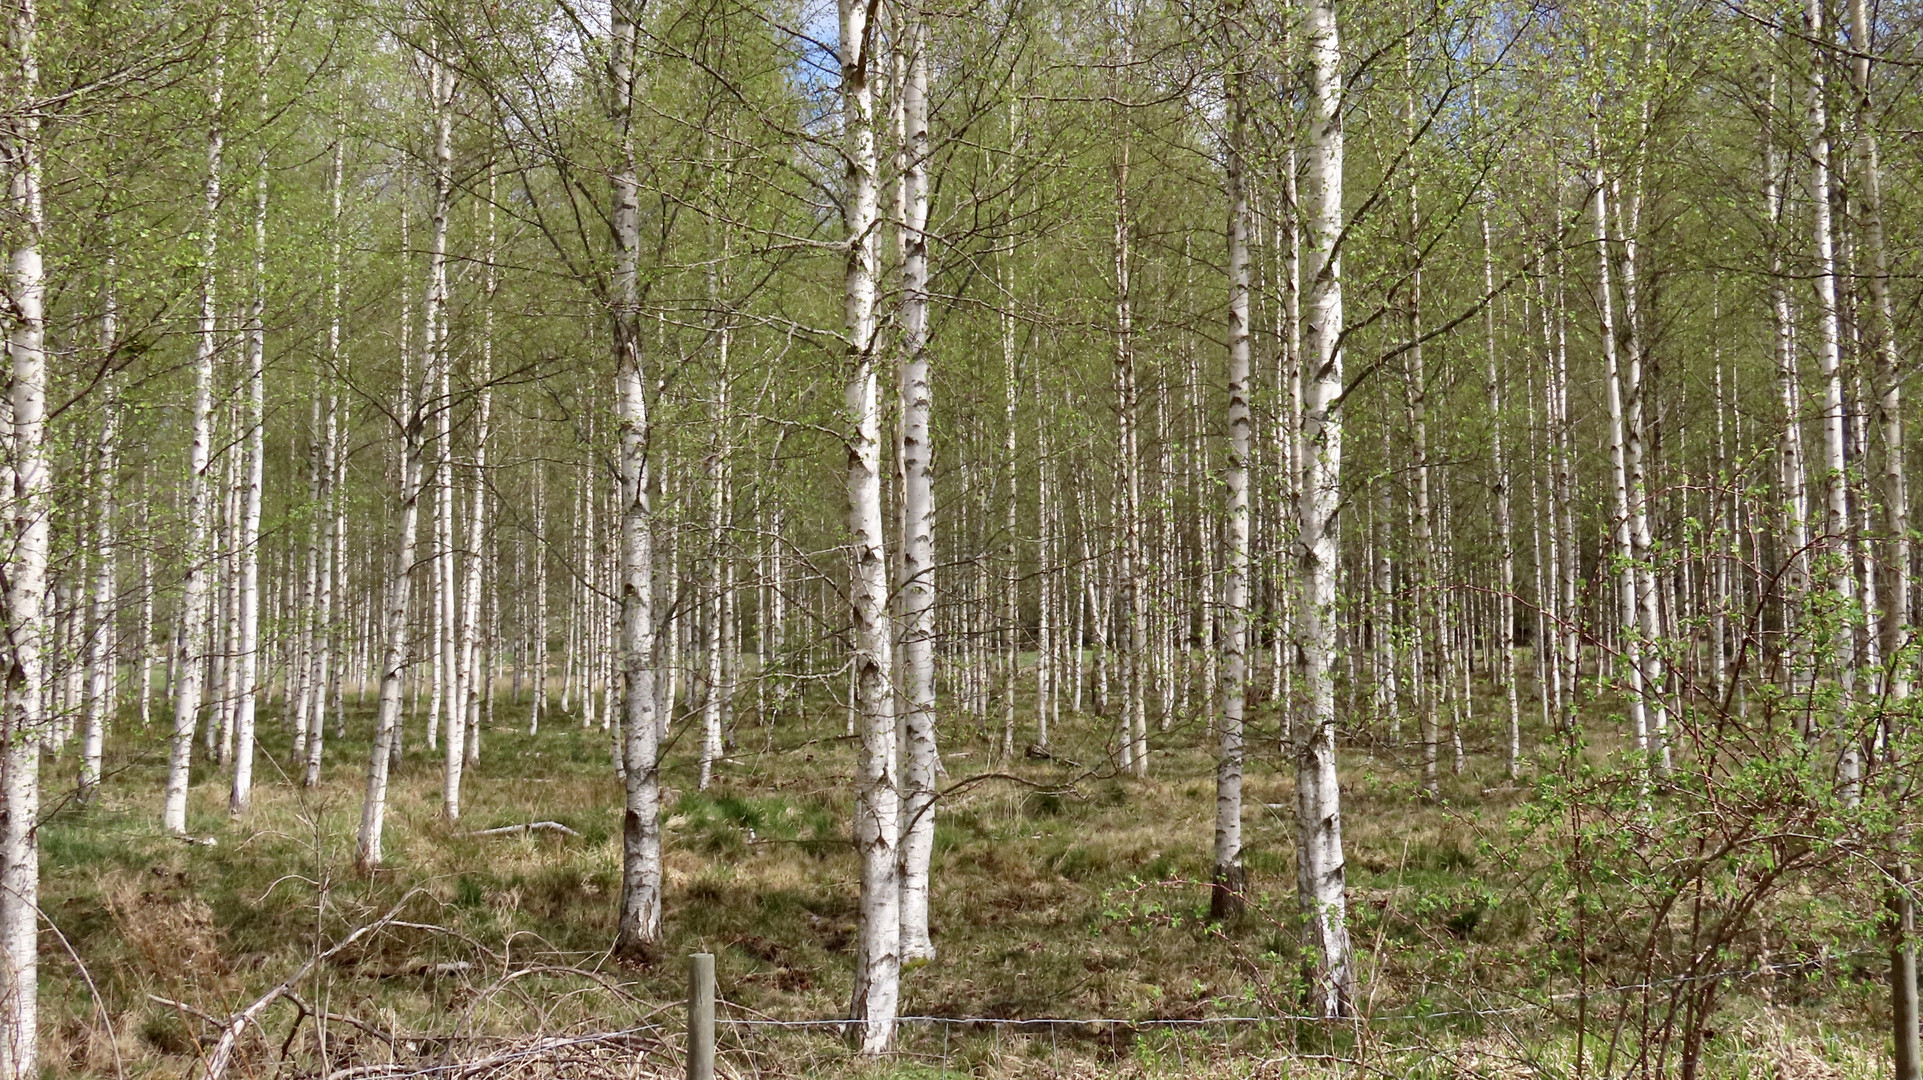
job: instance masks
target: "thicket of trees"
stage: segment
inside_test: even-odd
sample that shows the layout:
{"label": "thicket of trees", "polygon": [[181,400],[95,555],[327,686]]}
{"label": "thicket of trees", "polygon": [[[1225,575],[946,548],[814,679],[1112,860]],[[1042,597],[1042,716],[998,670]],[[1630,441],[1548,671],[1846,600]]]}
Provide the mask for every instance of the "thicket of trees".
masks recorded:
{"label": "thicket of trees", "polygon": [[[946,746],[1044,758],[1062,724],[1106,730],[1109,771],[1148,777],[1166,740],[1204,728],[1218,744],[1212,914],[1243,911],[1243,762],[1252,745],[1292,755],[1303,1002],[1321,1016],[1352,1014],[1361,988],[1346,917],[1339,756],[1351,740],[1408,752],[1417,798],[1437,798],[1469,754],[1498,754],[1571,897],[1566,976],[1598,948],[1647,949],[1652,970],[1694,978],[1738,956],[1766,902],[1790,889],[1884,927],[1899,1077],[1919,1075],[1912,892],[1916,555],[1906,493],[1918,290],[1919,11],[1907,3],[1263,3],[742,3],[727,0],[15,3],[9,5],[0,138],[8,195],[4,778],[0,795],[0,1076],[36,1075],[37,823],[45,806],[110,786],[103,749],[130,727],[171,727],[162,827],[202,831],[189,794],[214,784],[238,818],[256,782],[315,785],[328,771],[366,770],[357,862],[380,865],[390,764],[413,752],[442,758],[444,814],[459,817],[464,768],[513,769],[503,702],[597,727],[626,786],[618,951],[650,957],[662,921],[661,753],[698,754],[701,783],[727,774],[735,733],[834,706],[860,748],[852,809],[862,897],[853,1016],[869,1053],[890,1048],[902,962],[934,958],[927,897]],[[1686,1070],[1720,992],[1712,978],[1679,991]],[[378,700],[371,756],[339,759],[347,703]],[[291,732],[290,759],[263,766],[260,724]]]}

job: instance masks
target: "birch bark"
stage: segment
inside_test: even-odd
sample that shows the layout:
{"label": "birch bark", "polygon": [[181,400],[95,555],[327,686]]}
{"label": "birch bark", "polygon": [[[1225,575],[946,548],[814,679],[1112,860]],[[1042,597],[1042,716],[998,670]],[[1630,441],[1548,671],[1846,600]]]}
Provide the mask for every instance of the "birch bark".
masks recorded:
{"label": "birch bark", "polygon": [[1618,617],[1630,686],[1626,699],[1635,750],[1642,760],[1642,770],[1647,773],[1650,747],[1642,657],[1643,647],[1639,615],[1639,579],[1633,523],[1627,416],[1615,321],[1608,223],[1608,182],[1602,161],[1600,135],[1595,140],[1596,163],[1592,183],[1591,202],[1597,258],[1596,304],[1601,324],[1599,335],[1605,360],[1613,504],[1612,536],[1617,576]]}
{"label": "birch bark", "polygon": [[346,573],[338,548],[344,540],[342,481],[343,457],[339,446],[340,402],[336,387],[343,363],[344,275],[342,261],[341,217],[343,197],[344,143],[341,120],[337,117],[329,183],[330,229],[328,364],[323,410],[322,446],[323,488],[315,510],[326,520],[316,564],[317,595],[314,603],[310,687],[311,718],[305,725],[307,735],[303,763],[303,787],[317,786],[323,757],[324,732],[334,648],[338,634],[333,624],[333,598],[336,576]]}
{"label": "birch bark", "polygon": [[[8,349],[11,364],[10,409],[6,467],[10,542],[4,555],[6,656],[5,713],[0,719],[0,1078],[23,1080],[38,1076],[37,972],[39,771],[44,718],[40,703],[44,679],[44,601],[50,542],[49,502],[50,476],[44,443],[47,370],[44,309],[46,286],[41,246],[45,223],[41,182],[40,118],[36,110],[18,109],[0,119],[0,164],[6,167],[12,242],[8,254]],[[32,102],[40,95],[36,8],[33,0],[14,5],[6,46],[11,69],[6,74],[16,101]]]}
{"label": "birch bark", "polygon": [[902,771],[901,880],[901,954],[903,961],[930,960],[936,955],[929,928],[928,900],[939,765],[936,731],[934,504],[931,431],[932,394],[927,351],[929,257],[926,227],[930,204],[927,173],[929,69],[924,28],[917,11],[905,17],[906,75],[903,96],[903,237],[900,395],[902,411],[902,508],[899,592],[903,678],[900,729]]}
{"label": "birch bark", "polygon": [[[1805,14],[1805,31],[1812,44],[1811,71],[1807,94],[1807,117],[1811,135],[1808,151],[1808,173],[1818,330],[1817,353],[1825,388],[1823,421],[1826,554],[1829,583],[1839,612],[1850,612],[1856,600],[1854,533],[1851,519],[1847,448],[1847,421],[1837,295],[1837,268],[1831,206],[1831,150],[1825,76],[1828,58],[1823,0],[1809,0]],[[1838,786],[1846,801],[1853,803],[1860,797],[1861,762],[1857,733],[1838,723]],[[1854,701],[1855,633],[1845,627],[1832,635],[1835,668],[1842,692],[1838,721],[1846,720]]]}
{"label": "birch bark", "polygon": [[93,581],[89,615],[88,662],[89,680],[78,798],[89,801],[100,783],[106,730],[117,700],[114,683],[117,648],[115,632],[117,569],[115,536],[120,407],[117,375],[110,369],[119,331],[114,259],[109,256],[102,295],[101,346],[108,368],[100,387],[102,417],[95,447],[96,490]]}
{"label": "birch bark", "polygon": [[[356,848],[356,865],[364,874],[380,866],[389,774],[402,721],[403,683],[408,664],[412,569],[416,559],[427,400],[432,393],[431,370],[425,361],[419,366],[421,385],[413,385],[415,366],[405,332],[412,313],[404,303],[402,313],[401,382],[396,412],[400,427],[398,535],[386,582],[380,631],[382,656],[377,714]],[[402,208],[402,277],[411,263],[405,202]]]}
{"label": "birch bark", "polygon": [[[237,559],[239,616],[236,648],[235,754],[228,812],[236,817],[246,811],[251,795],[259,669],[260,608],[260,540],[265,459],[265,332],[267,217],[269,203],[268,144],[263,135],[257,151],[253,227],[253,289],[247,322],[247,374],[244,424],[246,445],[240,489]],[[259,105],[262,118],[270,114],[267,84],[270,42],[265,7],[256,7],[255,39],[260,87]]]}
{"label": "birch bark", "polygon": [[870,8],[857,0],[838,0],[840,83],[845,174],[841,194],[846,246],[844,327],[848,338],[849,368],[845,402],[847,454],[846,488],[851,557],[852,676],[860,742],[856,779],[855,839],[861,862],[860,916],[852,1013],[863,1054],[880,1054],[892,1046],[899,993],[900,939],[900,882],[897,867],[900,819],[898,768],[887,608],[889,587],[884,541],[880,468],[880,393],[874,365],[878,255],[879,181],[872,79],[877,35],[870,23]]}
{"label": "birch bark", "polygon": [[491,701],[491,667],[482,639],[483,582],[493,560],[487,523],[489,441],[492,433],[492,369],[495,294],[498,287],[498,240],[496,220],[496,175],[490,163],[485,211],[487,221],[480,351],[476,381],[474,452],[468,524],[468,561],[462,599],[459,683],[464,689],[465,764],[478,762],[482,698]]}
{"label": "birch bark", "polygon": [[181,605],[182,624],[177,639],[174,720],[163,809],[163,828],[172,833],[184,833],[194,734],[201,705],[203,669],[209,626],[207,612],[212,568],[212,507],[208,474],[213,434],[213,370],[217,339],[216,275],[222,154],[224,135],[220,112],[224,86],[224,50],[218,45],[213,52],[207,161],[200,259],[200,309],[195,348],[192,433],[189,454],[185,518],[188,537]]}
{"label": "birch bark", "polygon": [[1308,159],[1310,194],[1307,233],[1310,288],[1302,438],[1306,457],[1295,553],[1300,565],[1301,604],[1295,620],[1309,707],[1295,747],[1298,900],[1303,919],[1304,959],[1315,1009],[1327,1018],[1351,1015],[1358,996],[1346,922],[1346,890],[1335,738],[1334,654],[1337,642],[1336,577],[1338,566],[1336,531],[1343,429],[1339,399],[1344,389],[1341,338],[1344,324],[1340,242],[1345,220],[1343,201],[1342,57],[1335,0],[1310,0],[1307,31],[1311,76]]}
{"label": "birch bark", "polygon": [[1491,442],[1500,580],[1496,626],[1499,671],[1507,710],[1507,737],[1506,776],[1512,780],[1518,778],[1521,749],[1520,714],[1516,674],[1515,620],[1514,616],[1516,575],[1511,500],[1511,477],[1503,439],[1503,405],[1494,304],[1495,289],[1489,201],[1486,197],[1480,220],[1484,296],[1486,300],[1484,324],[1487,398],[1491,415]]}
{"label": "birch bark", "polygon": [[[652,954],[660,939],[662,879],[658,757],[662,725],[657,715],[649,424],[641,347],[639,259],[639,191],[637,150],[631,128],[638,71],[640,28],[633,0],[614,0],[611,6],[611,121],[620,154],[613,181],[616,252],[614,332],[620,455],[620,588],[624,810],[622,888],[615,949],[626,956]],[[545,695],[545,603],[542,599],[537,653],[537,700]]]}
{"label": "birch bark", "polygon": [[[1904,716],[1912,685],[1908,656],[1912,545],[1909,529],[1905,431],[1883,215],[1882,178],[1871,91],[1872,25],[1866,0],[1850,0],[1851,78],[1856,100],[1855,158],[1862,189],[1863,218],[1861,238],[1870,271],[1867,347],[1873,354],[1874,423],[1882,455],[1877,481],[1881,543],[1876,561],[1882,575],[1878,593],[1883,600],[1877,625],[1885,693],[1898,717]],[[1894,1040],[1893,1073],[1895,1080],[1919,1080],[1923,1075],[1923,1048],[1919,1048],[1919,1016],[1914,898],[1910,888],[1912,869],[1905,858],[1909,828],[1901,820],[1891,836],[1894,884],[1888,891],[1889,976]],[[1902,746],[1902,732],[1891,732],[1890,745]]]}
{"label": "birch bark", "polygon": [[1216,785],[1216,812],[1210,916],[1220,920],[1240,913],[1244,906],[1245,873],[1242,859],[1243,733],[1247,671],[1249,549],[1250,541],[1248,458],[1251,440],[1249,389],[1251,358],[1250,331],[1249,207],[1245,174],[1245,76],[1238,59],[1228,75],[1230,118],[1227,169],[1229,216],[1227,227],[1228,293],[1228,374],[1227,545],[1224,582],[1224,667]]}

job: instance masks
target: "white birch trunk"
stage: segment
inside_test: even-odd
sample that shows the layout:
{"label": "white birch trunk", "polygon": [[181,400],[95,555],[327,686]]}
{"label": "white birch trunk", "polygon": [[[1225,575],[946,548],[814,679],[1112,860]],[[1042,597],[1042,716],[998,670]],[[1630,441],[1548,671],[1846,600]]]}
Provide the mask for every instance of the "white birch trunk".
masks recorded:
{"label": "white birch trunk", "polygon": [[900,953],[903,961],[932,960],[935,954],[929,927],[929,876],[933,845],[939,763],[936,733],[934,502],[930,468],[932,395],[927,348],[929,255],[926,227],[930,204],[927,171],[929,70],[924,29],[917,13],[906,15],[906,74],[903,97],[903,236],[900,397],[901,413],[902,508],[899,571],[901,669],[904,677],[899,726],[902,781]]}
{"label": "white birch trunk", "polygon": [[[1850,0],[1851,80],[1856,99],[1855,158],[1860,183],[1863,219],[1861,237],[1869,267],[1870,306],[1865,347],[1872,353],[1874,411],[1871,418],[1882,454],[1876,480],[1881,540],[1875,561],[1881,575],[1877,593],[1882,600],[1873,629],[1884,669],[1882,691],[1900,717],[1913,690],[1911,672],[1902,655],[1909,631],[1912,545],[1909,529],[1904,423],[1884,224],[1880,155],[1873,120],[1871,89],[1872,23],[1866,0]],[[1890,911],[1888,931],[1894,1054],[1892,1074],[1895,1080],[1916,1080],[1923,1075],[1923,1049],[1919,1045],[1915,904],[1911,888],[1912,869],[1905,857],[1909,827],[1899,822],[1891,837],[1893,883],[1886,896]],[[1904,731],[1887,732],[1891,746],[1902,747]]]}
{"label": "white birch trunk", "polygon": [[[483,701],[488,705],[488,721],[492,723],[492,644],[497,637],[490,629],[483,640],[482,620],[484,579],[496,564],[487,526],[489,440],[492,432],[492,364],[494,329],[494,302],[498,284],[498,239],[495,212],[497,195],[495,174],[490,164],[486,203],[486,263],[483,274],[483,302],[481,343],[474,414],[475,444],[469,522],[469,559],[466,582],[462,595],[463,610],[460,683],[464,688],[465,763],[478,764]],[[498,622],[498,600],[493,613]]]}
{"label": "white birch trunk", "polygon": [[163,809],[163,828],[172,833],[184,833],[194,735],[201,705],[203,664],[209,630],[207,609],[212,568],[212,507],[208,473],[213,435],[213,365],[217,342],[215,278],[218,252],[218,228],[223,132],[219,121],[224,80],[223,50],[216,45],[213,56],[209,130],[200,274],[201,302],[195,349],[192,434],[189,452],[186,510],[188,541],[181,604],[182,624],[177,638],[173,728]]}
{"label": "white birch trunk", "polygon": [[1496,339],[1494,263],[1491,239],[1490,200],[1485,199],[1480,225],[1483,251],[1483,284],[1486,307],[1484,324],[1487,398],[1491,415],[1491,449],[1493,458],[1494,492],[1500,578],[1496,627],[1499,670],[1507,711],[1506,776],[1513,781],[1519,776],[1521,750],[1520,709],[1516,679],[1515,624],[1515,559],[1511,501],[1511,476],[1503,438],[1503,407],[1501,375]]}
{"label": "white birch trunk", "polygon": [[[631,128],[639,30],[631,0],[613,0],[611,42],[614,107],[611,120],[621,144],[621,167],[613,178],[614,221],[617,252],[614,332],[620,453],[620,567],[623,769],[625,796],[623,835],[623,877],[615,949],[626,956],[651,954],[660,938],[662,877],[659,807],[659,741],[663,726],[656,714],[654,584],[649,465],[650,433],[642,359],[637,261],[639,254],[638,162]],[[536,619],[545,636],[545,600]],[[545,637],[538,644],[539,662],[545,664]]]}
{"label": "white birch trunk", "polygon": [[325,522],[316,559],[316,587],[311,624],[311,673],[308,678],[311,719],[301,725],[308,735],[303,750],[303,787],[317,786],[323,758],[324,730],[336,633],[333,623],[333,596],[336,576],[346,573],[339,548],[344,541],[343,458],[340,446],[340,400],[335,388],[343,365],[344,276],[342,262],[341,216],[343,199],[344,147],[342,124],[337,117],[329,183],[330,209],[330,259],[328,353],[329,370],[324,393],[321,466],[324,474],[321,498],[316,501],[315,511]]}
{"label": "white birch trunk", "polygon": [[1248,461],[1251,439],[1249,392],[1251,361],[1250,327],[1249,212],[1244,156],[1245,118],[1244,73],[1238,66],[1229,72],[1229,144],[1227,150],[1228,223],[1227,248],[1229,286],[1228,321],[1228,377],[1227,544],[1224,586],[1224,667],[1216,780],[1216,808],[1210,917],[1222,920],[1243,911],[1246,880],[1242,858],[1243,736],[1247,671],[1249,550],[1250,538]]}
{"label": "white birch trunk", "polygon": [[1308,221],[1310,288],[1302,437],[1306,457],[1296,549],[1300,564],[1302,601],[1295,620],[1309,707],[1296,746],[1297,881],[1308,983],[1316,1011],[1327,1017],[1350,1016],[1358,999],[1346,920],[1346,867],[1342,844],[1333,669],[1337,635],[1336,578],[1338,566],[1336,529],[1343,429],[1338,400],[1344,389],[1340,338],[1344,322],[1339,240],[1344,228],[1343,194],[1342,57],[1334,0],[1311,0],[1307,28],[1312,77],[1308,122],[1310,194]]}
{"label": "white birch trunk", "polygon": [[851,1019],[858,1025],[863,1054],[880,1054],[892,1046],[899,993],[900,943],[899,794],[888,615],[889,583],[884,542],[880,471],[880,397],[873,356],[876,333],[875,304],[878,273],[877,231],[879,183],[872,78],[875,68],[869,8],[856,0],[838,0],[840,80],[845,175],[841,196],[847,248],[844,294],[850,365],[846,390],[847,491],[851,560],[852,673],[860,742],[856,779],[855,842],[861,861],[860,917]]}
{"label": "white birch trunk", "polygon": [[451,66],[438,59],[428,61],[429,89],[434,119],[433,168],[434,192],[428,252],[428,287],[424,304],[424,370],[428,373],[431,410],[436,422],[434,487],[435,501],[432,576],[434,583],[432,618],[434,669],[426,731],[427,750],[437,750],[437,737],[445,737],[444,749],[451,755],[444,775],[443,810],[450,820],[458,820],[458,789],[464,738],[460,687],[455,683],[456,557],[454,546],[454,489],[452,439],[451,355],[449,349],[449,288],[447,268],[447,243],[452,194],[451,139],[456,76]]}
{"label": "white birch trunk", "polygon": [[[1818,330],[1817,353],[1825,388],[1823,427],[1825,461],[1826,543],[1829,554],[1829,584],[1838,612],[1849,612],[1856,602],[1855,545],[1850,509],[1845,392],[1837,295],[1837,269],[1831,207],[1830,148],[1825,82],[1828,57],[1823,0],[1808,0],[1804,28],[1812,45],[1810,84],[1807,89],[1807,113],[1811,133],[1807,179],[1810,201]],[[1846,801],[1853,803],[1859,799],[1861,766],[1858,733],[1838,724],[1838,785]],[[1855,634],[1847,628],[1832,634],[1835,668],[1843,694],[1838,710],[1838,721],[1847,720],[1854,698]]]}
{"label": "white birch trunk", "polygon": [[494,181],[490,171],[486,214],[488,219],[483,289],[484,298],[483,329],[477,379],[471,500],[468,514],[465,573],[460,595],[460,615],[455,684],[461,692],[450,714],[461,717],[448,740],[443,790],[444,810],[451,821],[459,818],[460,784],[465,764],[477,757],[481,698],[486,669],[480,650],[483,575],[486,565],[487,446],[491,422],[492,300],[497,281],[495,268]]}
{"label": "white birch trunk", "polygon": [[1119,765],[1139,778],[1146,777],[1146,682],[1143,668],[1147,646],[1146,594],[1142,586],[1141,484],[1138,438],[1139,406],[1134,357],[1130,243],[1131,233],[1128,187],[1131,143],[1125,134],[1115,167],[1116,205],[1112,253],[1115,282],[1116,350],[1116,381],[1118,397],[1118,451],[1122,473],[1120,505],[1122,540],[1116,567],[1117,584],[1125,600],[1123,706],[1119,720]]}
{"label": "white birch trunk", "polygon": [[718,383],[712,405],[713,444],[708,465],[707,580],[702,595],[702,654],[704,662],[702,708],[702,736],[699,763],[698,789],[705,790],[712,782],[714,768],[723,751],[723,695],[725,635],[724,631],[726,490],[728,482],[727,397],[727,350],[730,333],[724,324],[718,335]]}
{"label": "white birch trunk", "polygon": [[[45,223],[40,180],[40,125],[37,111],[19,109],[0,121],[0,163],[6,166],[12,242],[8,266],[8,348],[11,364],[6,471],[10,542],[4,556],[7,672],[4,717],[0,717],[0,892],[0,1077],[21,1080],[38,1076],[38,868],[37,826],[40,812],[39,771],[44,718],[40,705],[44,671],[44,600],[50,541],[48,510],[50,477],[44,442],[47,365],[44,308],[46,286],[40,245]],[[14,6],[6,43],[17,100],[31,101],[39,94],[36,6],[30,1]]]}
{"label": "white birch trunk", "polygon": [[117,376],[110,367],[119,331],[114,258],[108,257],[102,296],[101,347],[109,365],[100,385],[102,419],[95,450],[95,520],[93,580],[88,619],[88,689],[78,798],[90,801],[101,779],[106,728],[115,713],[116,615],[117,566],[115,536],[120,407]]}
{"label": "white birch trunk", "polygon": [[1599,135],[1595,141],[1596,164],[1592,181],[1591,202],[1597,258],[1596,303],[1600,321],[1599,336],[1605,361],[1613,505],[1611,533],[1618,567],[1618,620],[1629,683],[1625,704],[1629,714],[1634,748],[1641,760],[1640,771],[1648,772],[1650,744],[1644,680],[1643,649],[1638,603],[1639,587],[1633,526],[1630,466],[1628,462],[1628,422],[1615,322],[1608,224],[1608,180],[1602,164],[1602,148]]}
{"label": "white birch trunk", "polygon": [[533,683],[529,730],[529,736],[538,734],[541,721],[548,707],[548,648],[550,631],[549,618],[547,561],[549,556],[546,532],[546,469],[544,463],[536,462],[534,473],[532,566],[534,615],[533,638],[530,663]]}
{"label": "white birch trunk", "polygon": [[[259,671],[260,604],[259,553],[265,461],[265,330],[267,217],[269,192],[267,142],[263,139],[257,152],[253,228],[253,290],[247,324],[247,375],[245,407],[245,458],[241,480],[237,551],[239,617],[236,638],[235,758],[229,804],[230,815],[244,814],[251,796]],[[259,62],[261,116],[269,115],[266,78],[270,47],[264,9],[257,9],[256,38]]]}
{"label": "white birch trunk", "polygon": [[[397,411],[400,427],[398,534],[385,585],[379,630],[381,640],[380,683],[375,727],[356,847],[356,867],[365,873],[380,866],[389,774],[401,728],[404,684],[409,656],[412,569],[417,555],[420,494],[426,420],[425,409],[432,391],[431,371],[424,362],[420,367],[420,386],[413,385],[416,370],[409,346],[411,307],[403,300],[400,331],[401,379]],[[401,212],[402,296],[411,260],[405,188]],[[431,351],[432,333],[425,337]]]}
{"label": "white birch trunk", "polygon": [[[1784,418],[1778,460],[1785,567],[1782,578],[1784,663],[1791,694],[1808,689],[1810,670],[1808,658],[1793,655],[1797,619],[1809,581],[1809,520],[1807,462],[1802,429],[1802,388],[1795,338],[1795,318],[1788,293],[1780,239],[1771,243],[1770,290],[1778,387]],[[1787,214],[1783,174],[1785,170],[1774,130],[1765,130],[1764,158],[1766,207],[1773,232],[1780,231]],[[1773,114],[1776,102],[1775,78],[1772,74],[1767,97]],[[1805,716],[1798,716],[1806,735],[1813,734]]]}
{"label": "white birch trunk", "polygon": [[[997,256],[997,270],[1002,309],[1000,323],[1004,381],[1004,400],[1001,457],[1004,511],[1001,568],[1002,576],[998,633],[1001,674],[998,686],[1002,716],[1000,755],[1003,762],[1013,762],[1016,754],[1015,696],[1018,684],[1020,645],[1019,623],[1020,611],[1018,550],[1017,543],[1019,499],[1016,453],[1016,412],[1018,392],[1012,269],[1007,264],[1013,257],[1013,251]],[[1011,145],[1019,148],[1019,103],[1011,103]]]}

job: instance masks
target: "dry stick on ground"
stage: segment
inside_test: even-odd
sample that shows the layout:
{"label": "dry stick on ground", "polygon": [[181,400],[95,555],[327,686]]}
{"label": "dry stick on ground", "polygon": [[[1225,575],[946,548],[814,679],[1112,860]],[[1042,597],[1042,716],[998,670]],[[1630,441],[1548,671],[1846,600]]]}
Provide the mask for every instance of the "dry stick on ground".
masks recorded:
{"label": "dry stick on ground", "polygon": [[556,831],[572,837],[580,837],[579,832],[561,823],[549,820],[473,831],[463,835],[472,836],[492,836],[524,833],[536,831]]}

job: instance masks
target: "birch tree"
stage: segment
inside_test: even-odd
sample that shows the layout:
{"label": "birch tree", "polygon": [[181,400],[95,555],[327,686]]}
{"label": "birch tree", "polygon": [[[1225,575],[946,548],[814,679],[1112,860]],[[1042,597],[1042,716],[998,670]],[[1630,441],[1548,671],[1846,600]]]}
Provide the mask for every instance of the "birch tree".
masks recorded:
{"label": "birch tree", "polygon": [[[609,48],[611,85],[610,120],[617,156],[612,178],[614,236],[616,244],[613,323],[620,450],[620,570],[623,772],[626,803],[623,818],[623,871],[616,949],[627,956],[651,954],[661,934],[662,863],[659,812],[659,740],[663,726],[656,713],[653,537],[648,419],[640,321],[638,152],[633,131],[640,27],[634,5],[628,0],[613,0]],[[545,639],[537,648],[537,686],[544,687]],[[545,634],[544,609],[539,632]]]}
{"label": "birch tree", "polygon": [[45,444],[48,365],[45,314],[47,284],[42,252],[45,218],[41,180],[42,165],[38,23],[35,5],[26,1],[11,8],[7,38],[6,90],[13,105],[0,120],[0,159],[8,178],[7,343],[10,363],[9,426],[4,444],[9,540],[4,560],[7,669],[4,724],[0,729],[0,939],[0,1078],[23,1080],[38,1076],[39,1006],[38,985],[40,760],[45,717],[41,710],[46,622],[42,611],[49,555],[49,470]]}
{"label": "birch tree", "polygon": [[852,1015],[863,1054],[881,1054],[893,1044],[901,957],[901,883],[898,869],[900,808],[888,600],[888,561],[884,549],[880,465],[880,395],[875,360],[878,259],[879,164],[874,111],[874,52],[880,37],[870,22],[870,9],[854,0],[838,0],[843,177],[840,195],[845,242],[844,323],[848,353],[845,413],[847,527],[851,553],[850,604],[854,708],[859,737],[854,833],[861,864],[860,912]]}
{"label": "birch tree", "polygon": [[934,959],[935,949],[930,936],[928,902],[939,765],[935,723],[935,514],[931,470],[932,393],[928,358],[929,248],[927,229],[930,196],[927,175],[929,68],[924,24],[918,11],[906,10],[902,17],[906,75],[902,92],[905,139],[901,148],[903,241],[900,364],[902,502],[898,594],[900,598],[901,700],[901,958],[905,961]]}
{"label": "birch tree", "polygon": [[1250,325],[1249,203],[1245,186],[1245,74],[1240,56],[1232,52],[1228,74],[1228,136],[1226,162],[1229,211],[1227,230],[1228,278],[1228,373],[1227,544],[1224,589],[1224,667],[1216,787],[1216,816],[1210,917],[1224,918],[1242,911],[1246,877],[1242,863],[1243,736],[1247,667],[1250,522],[1248,460],[1251,444],[1249,389],[1251,362]]}
{"label": "birch tree", "polygon": [[1336,741],[1335,654],[1337,637],[1336,584],[1338,561],[1336,529],[1343,441],[1342,417],[1344,312],[1340,241],[1343,235],[1343,56],[1334,0],[1310,0],[1306,42],[1311,74],[1308,126],[1307,273],[1309,293],[1302,439],[1306,457],[1295,548],[1300,564],[1301,601],[1297,616],[1297,646],[1303,658],[1308,707],[1295,747],[1296,771],[1297,891],[1303,922],[1304,958],[1314,1008],[1326,1017],[1350,1016],[1357,1000],[1356,977],[1349,946]]}
{"label": "birch tree", "polygon": [[[224,139],[221,111],[224,86],[224,40],[217,46],[212,59],[200,267],[200,313],[195,346],[192,406],[193,424],[188,460],[186,508],[187,551],[185,580],[181,592],[181,627],[177,636],[174,716],[162,821],[167,832],[185,833],[193,740],[201,706],[203,656],[206,652],[209,627],[207,608],[211,584],[213,526],[209,470],[212,450],[214,361],[218,345],[216,277],[219,243],[222,156]],[[215,13],[217,35],[224,38],[222,12]]]}

